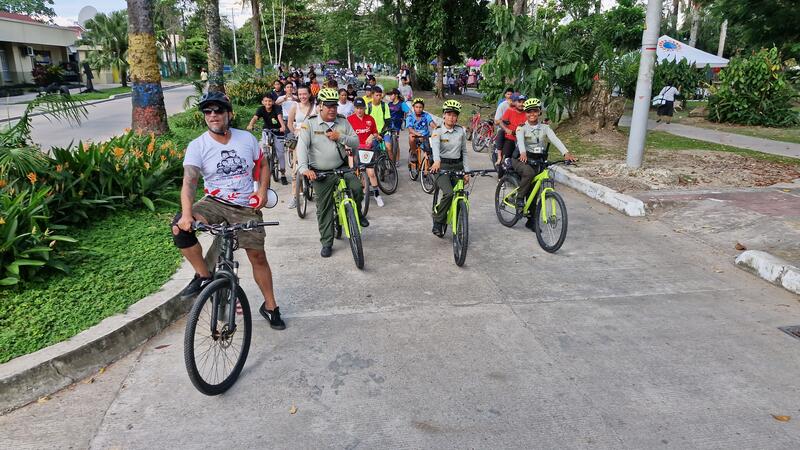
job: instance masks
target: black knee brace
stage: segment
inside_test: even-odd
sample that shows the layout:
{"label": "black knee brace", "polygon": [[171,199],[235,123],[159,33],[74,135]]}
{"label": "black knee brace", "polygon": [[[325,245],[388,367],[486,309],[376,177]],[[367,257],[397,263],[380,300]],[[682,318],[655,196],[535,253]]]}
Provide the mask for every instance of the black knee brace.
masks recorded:
{"label": "black knee brace", "polygon": [[[189,232],[179,229],[176,235],[173,231],[172,235],[174,244],[177,248],[182,249],[188,248],[192,247],[198,243],[196,236],[194,231]],[[178,213],[173,220],[170,227],[176,226],[181,216],[181,213]]]}

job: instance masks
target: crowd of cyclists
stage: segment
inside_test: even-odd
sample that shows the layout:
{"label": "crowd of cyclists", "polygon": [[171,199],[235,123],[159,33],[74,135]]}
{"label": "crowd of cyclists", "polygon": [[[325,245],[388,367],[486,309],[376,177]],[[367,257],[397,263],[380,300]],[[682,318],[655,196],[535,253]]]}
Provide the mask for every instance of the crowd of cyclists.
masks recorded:
{"label": "crowd of cyclists", "polygon": [[[268,141],[274,145],[278,157],[279,183],[292,186],[288,208],[294,208],[299,176],[311,180],[314,187],[322,257],[331,257],[333,240],[333,181],[329,178],[318,178],[316,173],[357,165],[357,150],[381,151],[384,147],[394,165],[399,166],[400,149],[392,146],[391,132],[408,131],[409,163],[416,162],[418,141],[429,143],[422,154],[431,161],[430,171],[469,171],[466,130],[457,123],[463,105],[455,99],[445,100],[439,119],[426,110],[424,98],[413,96],[406,69],[401,69],[398,88],[384,90],[369,66],[363,70],[364,82],[349,70],[322,71],[324,80],[321,84],[313,67],[307,71],[280,69],[271,91],[263,96],[260,106],[247,125],[247,130],[263,129],[260,143],[251,133],[229,127],[234,107],[225,95],[217,92],[205,93],[198,105],[206,120],[208,131],[193,141],[187,148],[180,212],[172,223],[173,241],[194,268],[196,275],[182,293],[185,297],[195,296],[211,279],[191,222],[226,221],[231,223],[254,218],[258,219],[269,194],[270,170],[262,161]],[[508,89],[498,103],[495,120],[498,129],[494,160],[500,172],[513,170],[520,174],[524,188],[536,174],[527,159],[539,157],[548,143],[552,143],[568,160],[575,160],[549,126],[539,121],[542,106],[540,101]],[[263,230],[256,229],[240,233],[239,245],[246,250],[253,267],[254,277],[266,300],[259,310],[274,329],[286,328],[273,294],[271,272],[266,259]],[[432,233],[442,238],[453,185],[451,177],[438,174],[434,180],[441,195],[432,212]],[[385,206],[374,170],[367,168],[370,187],[366,194],[372,196],[379,207]],[[352,172],[343,176],[356,201],[360,203],[366,190]],[[195,203],[195,192],[201,177],[206,197]],[[229,158],[237,158],[236,170],[222,170]],[[360,216],[360,226],[369,227],[368,218]],[[464,175],[464,182],[469,183],[469,175]]]}

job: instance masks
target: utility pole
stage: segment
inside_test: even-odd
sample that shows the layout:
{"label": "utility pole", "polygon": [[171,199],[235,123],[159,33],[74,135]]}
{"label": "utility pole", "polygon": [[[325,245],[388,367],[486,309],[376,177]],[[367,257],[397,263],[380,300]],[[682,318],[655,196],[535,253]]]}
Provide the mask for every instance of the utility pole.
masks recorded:
{"label": "utility pole", "polygon": [[235,9],[231,8],[231,17],[233,34],[234,54],[234,65],[238,65],[238,56],[237,47],[236,30],[235,21],[234,10]]}
{"label": "utility pole", "polygon": [[626,163],[628,167],[635,168],[641,167],[647,130],[647,126],[651,97],[652,84],[657,45],[659,36],[662,5],[662,0],[648,0],[646,15],[646,26],[643,34],[640,64],[635,94],[630,133],[628,142]]}

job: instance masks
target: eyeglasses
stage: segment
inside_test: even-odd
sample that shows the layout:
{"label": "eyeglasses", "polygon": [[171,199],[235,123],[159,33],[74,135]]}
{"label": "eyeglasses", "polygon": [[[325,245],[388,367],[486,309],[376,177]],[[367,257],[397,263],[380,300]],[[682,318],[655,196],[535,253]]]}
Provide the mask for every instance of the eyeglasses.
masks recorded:
{"label": "eyeglasses", "polygon": [[201,111],[205,114],[204,115],[218,114],[222,115],[225,111],[223,109],[219,108],[205,108]]}

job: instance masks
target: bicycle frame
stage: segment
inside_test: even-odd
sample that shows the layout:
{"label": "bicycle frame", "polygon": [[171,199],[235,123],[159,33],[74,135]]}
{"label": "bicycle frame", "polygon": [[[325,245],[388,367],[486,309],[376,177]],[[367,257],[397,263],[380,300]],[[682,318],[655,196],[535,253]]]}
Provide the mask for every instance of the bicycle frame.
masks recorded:
{"label": "bicycle frame", "polygon": [[346,218],[346,214],[345,205],[349,203],[355,212],[356,220],[359,231],[361,231],[361,227],[359,213],[358,214],[359,209],[355,201],[348,193],[348,188],[344,176],[339,175],[339,180],[337,186],[333,193],[334,204],[336,209],[339,223],[345,233],[345,236],[349,239],[351,235],[351,231]]}
{"label": "bicycle frame", "polygon": [[[541,214],[543,223],[547,223],[548,219],[546,197],[547,192],[555,191],[553,181],[549,175],[549,169],[544,168],[539,174],[535,176],[532,182],[533,186],[525,202],[523,210],[523,214],[527,214],[530,210],[538,192],[542,206],[540,214]],[[506,195],[503,199],[504,204],[512,208],[516,208],[516,205],[510,202],[509,198],[519,190],[519,186]],[[550,207],[555,211],[556,205],[556,201],[552,198]]]}
{"label": "bicycle frame", "polygon": [[459,200],[463,200],[468,214],[470,206],[467,192],[465,190],[465,186],[463,178],[460,177],[453,188],[453,197],[448,211],[447,222],[450,224],[451,230],[454,235],[458,232],[457,227],[457,205]]}
{"label": "bicycle frame", "polygon": [[[234,247],[234,233],[226,233],[221,236],[222,240],[222,251],[218,258],[215,271],[213,276],[214,280],[221,279],[227,279],[230,285],[231,298],[235,299],[239,284],[238,273],[239,263],[233,259]],[[215,297],[212,301],[214,302],[213,307],[211,312],[212,316],[210,323],[212,336],[217,331],[214,328],[220,315],[224,317],[228,327],[228,331],[232,332],[236,330],[235,317],[235,301],[230,301],[226,307],[226,311],[221,309],[219,302],[220,299]]]}

